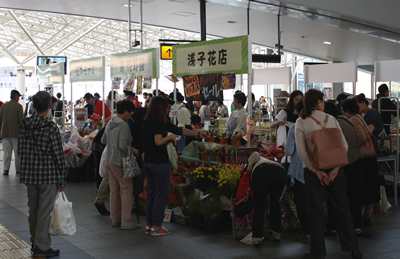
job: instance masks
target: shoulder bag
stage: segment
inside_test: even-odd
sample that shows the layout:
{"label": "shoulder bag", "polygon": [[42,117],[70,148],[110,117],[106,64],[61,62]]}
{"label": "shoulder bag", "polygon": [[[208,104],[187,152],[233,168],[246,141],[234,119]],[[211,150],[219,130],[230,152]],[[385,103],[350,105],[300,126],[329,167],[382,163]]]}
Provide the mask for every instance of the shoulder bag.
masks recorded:
{"label": "shoulder bag", "polygon": [[366,141],[360,145],[360,149],[363,156],[366,158],[376,157],[378,155],[379,149],[377,138],[376,136],[375,136],[371,133],[370,132],[367,125],[365,121],[363,119],[363,123],[365,127],[367,134]]}
{"label": "shoulder bag", "polygon": [[122,158],[123,169],[124,173],[124,178],[127,179],[133,178],[139,176],[141,173],[141,171],[136,161],[136,157],[130,152],[131,148],[130,146],[126,157],[124,158]]}

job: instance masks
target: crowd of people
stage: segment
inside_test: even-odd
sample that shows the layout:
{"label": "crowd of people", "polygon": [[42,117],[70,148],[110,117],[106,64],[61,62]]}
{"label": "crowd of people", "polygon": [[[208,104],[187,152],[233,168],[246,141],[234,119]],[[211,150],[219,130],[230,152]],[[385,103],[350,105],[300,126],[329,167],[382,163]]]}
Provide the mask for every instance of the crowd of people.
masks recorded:
{"label": "crowd of people", "polygon": [[[287,172],[280,164],[261,157],[256,151],[250,156],[246,170],[251,173],[251,184],[254,195],[255,208],[253,222],[253,244],[258,245],[263,238],[264,211],[269,194],[271,240],[280,241],[281,230],[279,201],[285,189],[287,176],[289,176],[302,233],[295,239],[300,242],[311,243],[310,253],[302,258],[323,258],[326,254],[324,234],[339,234],[342,251],[351,251],[352,258],[363,258],[358,246],[357,235],[362,234],[363,226],[372,226],[372,204],[378,202],[380,198],[376,153],[372,152],[370,144],[373,136],[378,137],[388,132],[385,126],[393,112],[382,114],[371,108],[363,93],[350,99],[342,95],[338,97],[338,105],[324,101],[323,93],[312,88],[304,94],[300,91],[293,91],[287,100],[279,98],[279,112],[271,124],[272,128],[283,127],[285,153],[291,159]],[[184,102],[183,94],[178,92],[167,95],[159,90],[158,95],[147,94],[142,108],[133,92],[126,91],[124,100],[116,100],[117,93],[110,92],[105,102],[105,113],[103,114],[103,102],[98,94],[86,93],[83,98],[89,113],[89,120],[100,121],[103,117],[109,123],[99,131],[93,142],[92,149],[95,159],[94,167],[98,192],[94,203],[100,214],[111,216],[111,225],[126,230],[140,229],[141,225],[132,222],[131,213],[133,204],[132,195],[142,192],[144,177],[149,185],[146,203],[146,221],[145,234],[156,236],[168,235],[170,231],[162,225],[169,191],[170,167],[167,146],[176,140],[177,135],[187,136],[186,141],[208,138],[200,129],[203,122],[213,116],[228,117],[225,130],[238,132],[246,129],[247,110],[245,109],[247,98],[243,92],[237,91],[234,95],[233,108],[230,114],[222,101]],[[41,90],[32,97],[24,115],[22,106],[18,104],[21,94],[13,89],[9,101],[0,107],[0,125],[4,154],[4,176],[9,174],[12,150],[14,150],[16,171],[20,176],[20,182],[26,184],[28,193],[29,220],[33,256],[54,256],[59,254],[59,250],[53,250],[48,232],[51,211],[57,191],[63,191],[67,177],[59,129],[52,119],[57,117],[57,111],[63,112],[65,108],[59,93],[56,98]],[[341,146],[346,150],[348,164],[322,170],[317,165],[313,134],[322,128],[339,129]],[[139,168],[145,173],[134,179],[124,179],[122,160],[129,153],[136,155]],[[168,116],[175,96],[179,108],[177,122],[173,124]],[[264,97],[257,101],[253,95],[252,109],[269,109]],[[102,179],[99,175],[100,156],[106,150],[105,165],[107,173]],[[325,225],[323,204],[325,191],[328,198],[328,218]],[[387,85],[380,85],[378,98],[388,96]],[[379,102],[384,110],[392,108],[392,102],[383,101]],[[110,212],[103,204],[110,195]],[[75,107],[85,107],[81,100],[77,100]],[[116,116],[112,117],[110,107],[115,107]],[[375,108],[379,103],[373,102]]]}

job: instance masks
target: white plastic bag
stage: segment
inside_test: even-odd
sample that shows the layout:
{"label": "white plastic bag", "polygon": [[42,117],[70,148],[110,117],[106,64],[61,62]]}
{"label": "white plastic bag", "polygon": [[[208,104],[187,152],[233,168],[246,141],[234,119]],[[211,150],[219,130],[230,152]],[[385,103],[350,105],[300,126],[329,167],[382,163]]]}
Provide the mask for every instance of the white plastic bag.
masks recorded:
{"label": "white plastic bag", "polygon": [[281,146],[281,145],[285,146],[287,139],[287,135],[286,126],[279,126],[277,130],[277,138],[276,143],[277,147]]}
{"label": "white plastic bag", "polygon": [[107,172],[105,164],[105,158],[107,153],[106,148],[105,148],[102,154],[99,167],[99,173],[101,177],[105,177],[107,174]]}
{"label": "white plastic bag", "polygon": [[76,231],[76,224],[72,207],[72,203],[68,201],[68,200],[64,192],[58,192],[51,215],[51,219],[50,223],[49,232],[50,235],[74,235]]}
{"label": "white plastic bag", "polygon": [[171,170],[172,169],[177,169],[178,167],[178,157],[177,152],[175,146],[171,143],[167,145],[167,150],[170,163]]}

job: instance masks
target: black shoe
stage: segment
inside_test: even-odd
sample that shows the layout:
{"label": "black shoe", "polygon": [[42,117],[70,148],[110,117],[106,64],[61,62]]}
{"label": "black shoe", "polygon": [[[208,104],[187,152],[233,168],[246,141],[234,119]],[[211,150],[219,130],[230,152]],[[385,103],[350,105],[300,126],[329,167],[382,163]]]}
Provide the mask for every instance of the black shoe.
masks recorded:
{"label": "black shoe", "polygon": [[311,240],[310,235],[305,235],[307,234],[303,233],[301,234],[296,237],[296,241],[298,242],[305,243],[311,243]]}
{"label": "black shoe", "polygon": [[320,256],[320,257],[309,254],[304,254],[303,257],[303,259],[324,259],[325,257],[324,256]]}
{"label": "black shoe", "polygon": [[357,259],[362,259],[363,256],[359,249],[356,249],[351,251],[352,258]]}
{"label": "black shoe", "polygon": [[4,172],[3,170],[3,175],[8,175],[9,173],[9,172],[5,170]]}
{"label": "black shoe", "polygon": [[325,234],[331,236],[336,236],[337,233],[336,230],[326,230]]}
{"label": "black shoe", "polygon": [[34,243],[32,241],[31,248],[31,252],[34,253]]}
{"label": "black shoe", "polygon": [[33,257],[51,257],[58,256],[60,253],[61,252],[57,249],[58,250],[54,250],[51,248],[47,250],[43,251],[36,247],[35,246],[33,253]]}
{"label": "black shoe", "polygon": [[110,215],[110,213],[106,208],[104,204],[100,204],[96,203],[94,204],[98,211],[101,215],[106,216]]}

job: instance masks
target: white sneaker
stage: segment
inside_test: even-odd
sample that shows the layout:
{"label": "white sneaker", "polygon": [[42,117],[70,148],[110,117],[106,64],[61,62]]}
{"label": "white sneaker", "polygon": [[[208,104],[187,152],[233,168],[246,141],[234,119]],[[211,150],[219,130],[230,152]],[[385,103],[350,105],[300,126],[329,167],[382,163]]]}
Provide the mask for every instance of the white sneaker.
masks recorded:
{"label": "white sneaker", "polygon": [[131,221],[132,222],[122,222],[121,225],[121,229],[126,230],[133,230],[140,229],[141,227],[141,225],[140,224],[136,224]]}

